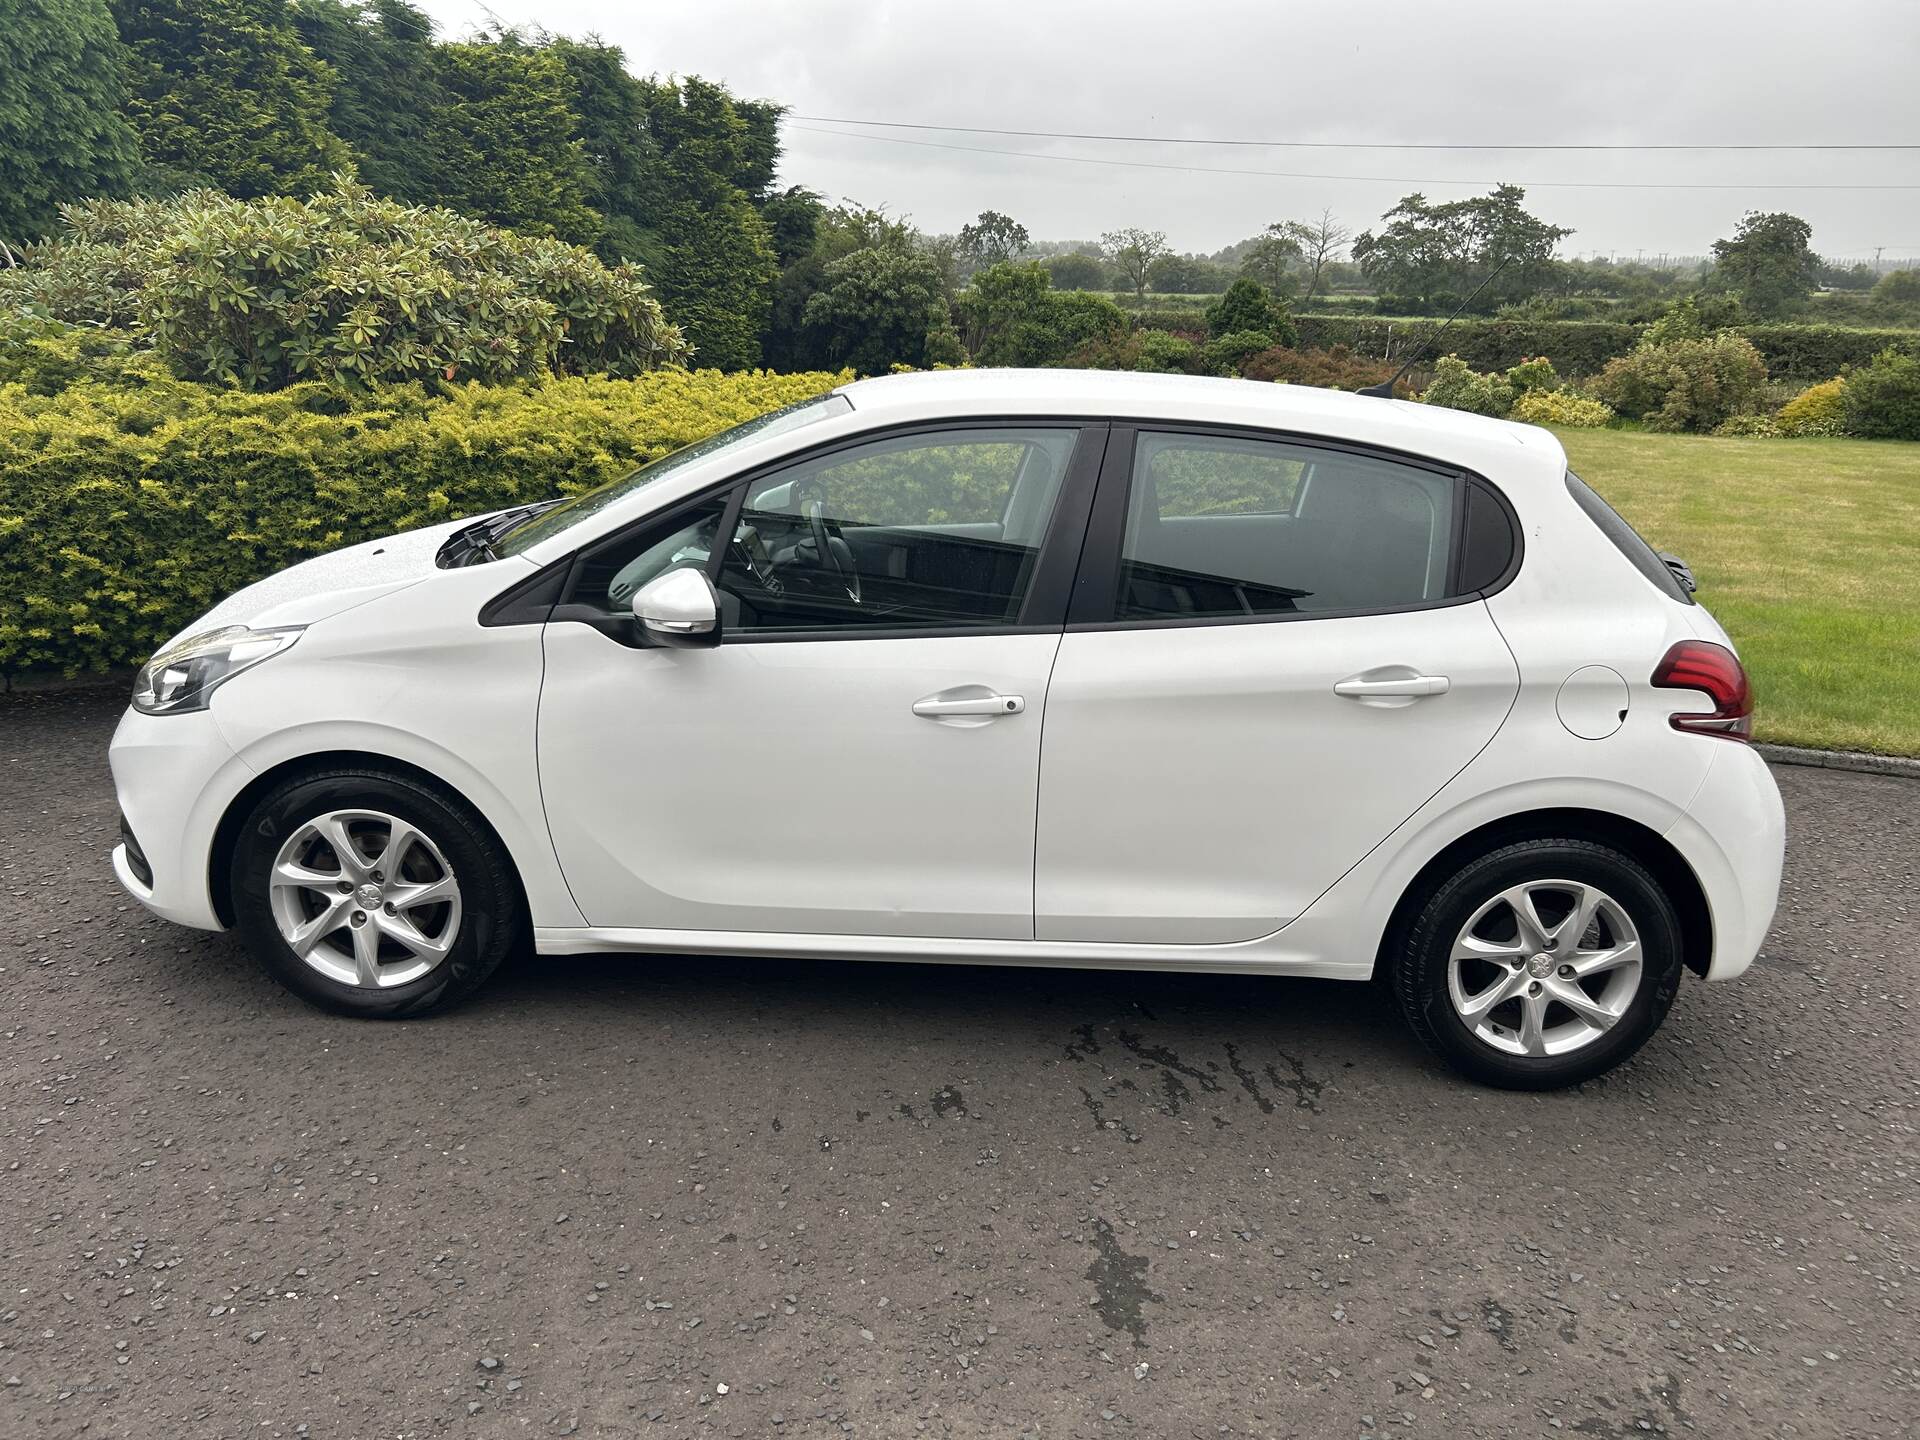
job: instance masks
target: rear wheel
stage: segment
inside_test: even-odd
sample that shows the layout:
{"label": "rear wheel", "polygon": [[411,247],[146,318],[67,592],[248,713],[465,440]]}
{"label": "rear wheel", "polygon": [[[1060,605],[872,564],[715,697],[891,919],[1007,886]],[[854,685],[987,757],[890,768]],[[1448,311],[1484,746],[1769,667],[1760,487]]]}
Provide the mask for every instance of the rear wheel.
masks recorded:
{"label": "rear wheel", "polygon": [[1414,1031],[1454,1067],[1483,1083],[1514,1089],[1547,1089],[1580,1083],[1610,1069],[1638,1050],[1663,1022],[1677,990],[1683,957],[1675,908],[1657,882],[1634,858],[1607,846],[1568,837],[1518,842],[1477,858],[1431,892],[1402,936],[1390,970],[1394,991]]}
{"label": "rear wheel", "polygon": [[238,928],[253,954],[284,985],[318,1005],[344,1013],[377,1018],[406,1018],[457,1000],[477,989],[512,947],[522,925],[518,884],[498,840],[461,801],[407,775],[370,770],[332,770],[295,777],[266,794],[249,817],[234,848],[231,878]]}

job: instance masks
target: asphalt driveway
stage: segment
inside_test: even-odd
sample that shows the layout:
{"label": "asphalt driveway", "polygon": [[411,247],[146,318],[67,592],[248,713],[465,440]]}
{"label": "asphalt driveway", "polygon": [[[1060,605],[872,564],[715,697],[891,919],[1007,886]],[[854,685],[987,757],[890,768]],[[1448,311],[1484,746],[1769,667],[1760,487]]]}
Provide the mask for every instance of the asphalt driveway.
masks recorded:
{"label": "asphalt driveway", "polygon": [[1783,769],[1792,835],[1783,908],[1757,969],[1740,984],[1685,986],[1666,1029],[1635,1063],[1577,1092],[1529,1097],[1468,1088],[1426,1058],[1369,986],[1207,977],[611,957],[522,962],[459,1012],[398,1026],[341,1021],[307,1009],[257,974],[233,941],[154,922],[118,892],[105,861],[116,830],[103,752],[123,696],[74,691],[0,698],[0,1436],[842,1435],[1018,1436],[1909,1436],[1920,1430],[1920,1037],[1916,1037],[1920,781]]}

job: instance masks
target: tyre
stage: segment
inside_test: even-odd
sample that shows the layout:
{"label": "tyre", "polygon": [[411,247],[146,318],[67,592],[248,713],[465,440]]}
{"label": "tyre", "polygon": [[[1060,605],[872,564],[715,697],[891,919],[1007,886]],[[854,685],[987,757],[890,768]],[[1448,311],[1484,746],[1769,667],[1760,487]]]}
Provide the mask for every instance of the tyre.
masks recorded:
{"label": "tyre", "polygon": [[520,885],[502,846],[478,816],[456,797],[409,775],[369,769],[339,769],[306,773],[277,786],[261,799],[243,826],[231,860],[237,931],[268,972],[299,996],[332,1011],[371,1018],[406,1018],[455,1002],[476,990],[512,949],[524,925]]}
{"label": "tyre", "polygon": [[1390,956],[1390,980],[1397,999],[1415,1033],[1458,1071],[1480,1082],[1508,1089],[1545,1090],[1577,1084],[1605,1072],[1635,1053],[1664,1021],[1677,991],[1682,965],[1681,929],[1672,903],[1652,875],[1632,857],[1610,847],[1573,837],[1516,842],[1477,858],[1425,895]]}

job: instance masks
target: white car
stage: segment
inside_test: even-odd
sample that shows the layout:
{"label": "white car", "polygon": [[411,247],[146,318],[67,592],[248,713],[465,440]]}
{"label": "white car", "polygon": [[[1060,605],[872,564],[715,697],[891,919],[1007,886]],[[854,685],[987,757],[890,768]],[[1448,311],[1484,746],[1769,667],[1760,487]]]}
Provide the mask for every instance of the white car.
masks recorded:
{"label": "white car", "polygon": [[866,380],[735,428],[584,496],[376,540],[300,564],[231,596],[154,655],[111,746],[124,835],[112,861],[121,883],[159,917],[203,929],[233,927],[272,974],[308,1000],[355,1015],[408,1017],[472,992],[513,948],[1077,966],[1387,980],[1417,1033],[1462,1072],[1497,1085],[1541,1089],[1585,1080],[1632,1054],[1663,1021],[1685,969],[1713,981],[1740,975],[1768,932],[1783,860],[1783,806],[1765,763],[1747,744],[1751,691],[1725,633],[1692,598],[1685,568],[1658,556],[1578,478],[1549,432],[1394,400],[1271,384],[1088,372],[987,370]]}

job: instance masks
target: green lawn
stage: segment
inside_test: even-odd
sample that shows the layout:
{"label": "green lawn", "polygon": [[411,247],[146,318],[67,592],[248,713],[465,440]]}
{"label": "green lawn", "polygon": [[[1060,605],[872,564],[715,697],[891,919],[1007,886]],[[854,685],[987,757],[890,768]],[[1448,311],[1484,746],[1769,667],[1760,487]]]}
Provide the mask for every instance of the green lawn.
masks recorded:
{"label": "green lawn", "polygon": [[1699,595],[1738,644],[1757,692],[1756,738],[1783,743],[1920,755],[1920,444],[1842,440],[1749,440],[1593,430],[1558,431],[1575,471],[1602,493],[1652,544],[1686,558],[1700,583]]}

